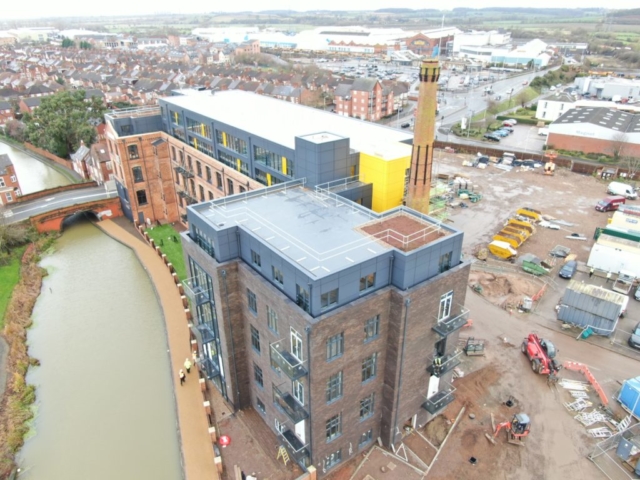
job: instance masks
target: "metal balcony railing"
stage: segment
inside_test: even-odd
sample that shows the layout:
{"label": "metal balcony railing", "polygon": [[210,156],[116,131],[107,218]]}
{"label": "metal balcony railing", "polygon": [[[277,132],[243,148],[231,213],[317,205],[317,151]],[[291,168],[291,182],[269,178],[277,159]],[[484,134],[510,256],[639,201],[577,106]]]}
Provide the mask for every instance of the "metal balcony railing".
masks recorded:
{"label": "metal balcony railing", "polygon": [[187,178],[193,178],[194,174],[192,170],[188,169],[183,166],[178,165],[174,167],[174,169],[177,173],[182,175]]}
{"label": "metal balcony railing", "polygon": [[280,339],[280,341],[270,344],[270,356],[272,361],[292,380],[296,380],[308,374],[308,373],[301,362],[289,352],[284,349],[279,345],[285,341]]}
{"label": "metal balcony railing", "polygon": [[208,286],[204,286],[199,282],[197,277],[192,277],[182,282],[183,287],[186,295],[194,304],[199,305],[211,301],[211,291]]}
{"label": "metal balcony railing", "polygon": [[202,364],[206,373],[208,379],[210,380],[220,375],[220,370],[218,364],[213,360],[206,357],[202,360]]}
{"label": "metal balcony railing", "polygon": [[278,407],[280,407],[289,417],[295,424],[309,417],[308,413],[295,399],[290,393],[282,392],[277,386],[273,386],[274,401]]}
{"label": "metal balcony railing", "polygon": [[295,458],[298,460],[302,457],[309,455],[305,445],[300,441],[293,431],[288,429],[280,433],[282,437],[283,437],[288,448]]}
{"label": "metal balcony railing", "polygon": [[455,399],[454,393],[456,389],[452,386],[443,382],[442,381],[441,390],[436,393],[430,397],[426,399],[425,403],[421,406],[430,413],[434,414],[440,411]]}
{"label": "metal balcony railing", "polygon": [[445,337],[463,327],[467,323],[468,319],[469,311],[463,308],[462,309],[461,313],[458,315],[438,322],[433,325],[432,329],[441,336]]}
{"label": "metal balcony railing", "polygon": [[438,377],[452,370],[461,363],[460,356],[462,351],[457,349],[443,356],[435,356],[431,358],[427,370],[430,374]]}
{"label": "metal balcony railing", "polygon": [[188,221],[188,215],[186,214],[182,214],[180,218],[181,218],[182,222],[187,223]]}
{"label": "metal balcony railing", "polygon": [[179,189],[178,190],[178,195],[186,200],[188,205],[194,204],[198,203],[198,202],[197,198],[191,195],[187,190]]}

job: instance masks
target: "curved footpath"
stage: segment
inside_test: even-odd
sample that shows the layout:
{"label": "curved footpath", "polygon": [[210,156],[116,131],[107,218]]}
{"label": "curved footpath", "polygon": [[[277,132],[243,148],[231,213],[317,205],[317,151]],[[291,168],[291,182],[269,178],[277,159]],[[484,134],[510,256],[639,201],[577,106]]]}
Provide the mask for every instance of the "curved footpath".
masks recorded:
{"label": "curved footpath", "polygon": [[170,353],[170,357],[177,410],[184,473],[186,480],[216,480],[220,478],[214,463],[214,453],[206,415],[196,369],[189,374],[184,385],[180,386],[178,375],[185,358],[191,358],[189,331],[181,298],[172,277],[161,258],[142,239],[111,220],[105,220],[95,224],[106,234],[132,249],[151,279],[163,310]]}

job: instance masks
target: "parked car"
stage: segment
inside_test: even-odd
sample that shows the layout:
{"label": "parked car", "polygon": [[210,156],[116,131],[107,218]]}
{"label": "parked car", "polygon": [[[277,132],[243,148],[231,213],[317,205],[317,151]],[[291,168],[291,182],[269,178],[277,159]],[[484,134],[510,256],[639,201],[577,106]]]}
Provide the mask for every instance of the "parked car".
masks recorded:
{"label": "parked car", "polygon": [[562,268],[560,269],[559,274],[560,277],[566,279],[570,279],[573,277],[577,270],[577,261],[573,260],[566,262]]}
{"label": "parked car", "polygon": [[533,160],[534,159],[525,159],[527,160],[523,160],[522,165],[531,168],[540,168],[544,165],[541,162]]}
{"label": "parked car", "polygon": [[509,126],[513,126],[518,124],[517,120],[513,119],[506,119],[508,120],[504,120],[503,125]]}
{"label": "parked car", "polygon": [[499,129],[501,130],[505,130],[509,132],[509,133],[513,133],[514,130],[513,127],[509,126],[504,126]]}
{"label": "parked car", "polygon": [[626,203],[626,198],[623,196],[611,196],[605,198],[597,203],[595,207],[595,210],[603,212],[612,211],[618,210],[619,206]]}
{"label": "parked car", "polygon": [[640,349],[640,323],[638,323],[633,329],[628,341],[629,346],[633,348]]}
{"label": "parked car", "polygon": [[640,285],[637,286],[634,293],[634,299],[640,301]]}
{"label": "parked car", "polygon": [[484,133],[484,138],[487,140],[495,142],[500,142],[500,137],[495,135],[491,133],[486,133],[485,135]]}
{"label": "parked car", "polygon": [[410,127],[410,123],[406,122],[408,123],[405,123],[401,124],[401,128],[408,128]]}
{"label": "parked car", "polygon": [[480,163],[487,164],[490,162],[490,158],[487,156],[480,156],[476,158],[476,163]]}
{"label": "parked car", "polygon": [[493,134],[502,138],[507,137],[509,134],[509,132],[501,129],[491,132],[493,133]]}

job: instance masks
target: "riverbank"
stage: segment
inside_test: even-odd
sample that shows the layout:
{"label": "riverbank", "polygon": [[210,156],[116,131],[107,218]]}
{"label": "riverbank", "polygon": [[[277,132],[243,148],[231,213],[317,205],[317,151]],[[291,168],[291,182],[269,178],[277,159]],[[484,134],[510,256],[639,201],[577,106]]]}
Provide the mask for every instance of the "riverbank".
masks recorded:
{"label": "riverbank", "polygon": [[166,331],[170,353],[172,374],[179,428],[183,467],[186,480],[217,480],[219,476],[214,460],[214,452],[201,390],[197,372],[192,371],[187,377],[186,383],[181,386],[178,376],[179,370],[183,368],[184,359],[192,357],[189,330],[181,297],[173,279],[164,263],[154,250],[139,237],[132,228],[127,228],[112,220],[105,220],[96,224],[103,232],[132,250],[146,271],[153,285],[164,316]]}
{"label": "riverbank", "polygon": [[28,421],[34,416],[31,407],[36,397],[35,387],[26,383],[26,375],[30,365],[37,364],[37,360],[29,357],[27,345],[27,331],[31,324],[31,313],[39,295],[45,271],[38,266],[39,255],[51,245],[55,237],[47,236],[30,245],[22,256],[21,263],[20,280],[14,289],[5,314],[5,327],[1,333],[8,347],[8,354],[6,358],[6,371],[10,376],[0,404],[0,478],[7,478],[15,468],[15,456],[24,442],[24,437],[29,430]]}

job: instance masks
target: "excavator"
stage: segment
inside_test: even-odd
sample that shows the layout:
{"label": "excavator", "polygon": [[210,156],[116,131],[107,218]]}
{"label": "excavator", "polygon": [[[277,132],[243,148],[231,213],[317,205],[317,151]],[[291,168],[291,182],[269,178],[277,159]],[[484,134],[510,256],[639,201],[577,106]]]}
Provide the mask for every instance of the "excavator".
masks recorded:
{"label": "excavator", "polygon": [[524,446],[524,437],[528,436],[530,432],[530,420],[527,414],[521,413],[516,413],[511,421],[504,422],[497,425],[494,434],[494,438],[497,436],[501,429],[505,429],[507,433],[507,439],[508,443],[521,446]]}

